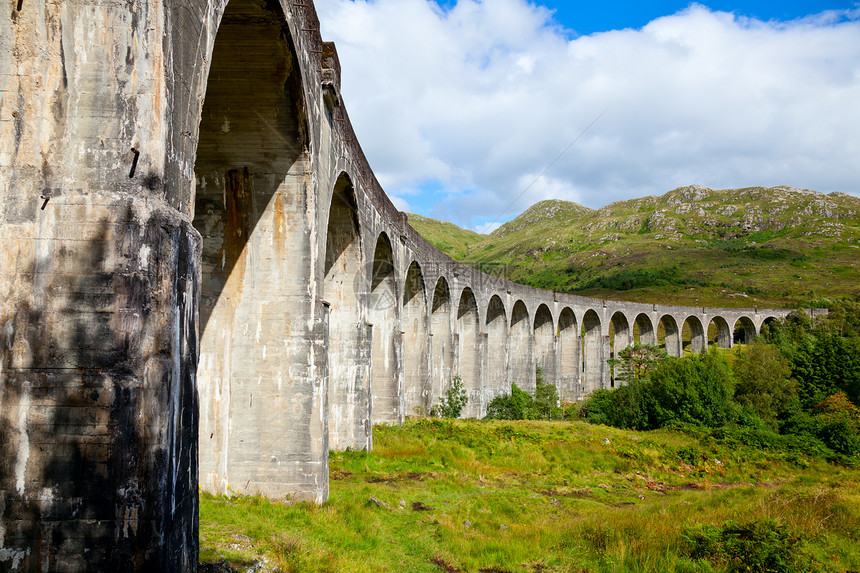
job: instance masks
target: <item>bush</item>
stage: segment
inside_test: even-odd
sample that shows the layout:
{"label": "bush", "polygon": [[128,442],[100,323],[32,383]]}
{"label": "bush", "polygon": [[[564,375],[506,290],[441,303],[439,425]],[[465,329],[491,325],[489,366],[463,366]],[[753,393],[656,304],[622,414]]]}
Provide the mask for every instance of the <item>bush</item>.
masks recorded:
{"label": "bush", "polygon": [[468,401],[467,392],[463,386],[461,377],[455,376],[452,381],[451,386],[439,403],[431,408],[430,416],[448,418],[458,418]]}
{"label": "bush", "polygon": [[529,413],[529,419],[546,420],[561,420],[561,410],[559,406],[559,395],[556,386],[545,382],[542,369],[539,366],[536,370],[536,388],[531,410]]}
{"label": "bush", "polygon": [[791,365],[775,345],[755,341],[738,352],[737,358],[732,369],[737,383],[734,397],[740,404],[750,408],[773,429],[777,428],[778,420],[784,417],[792,401],[797,395],[797,382],[789,378],[791,374]]}
{"label": "bush", "polygon": [[556,386],[544,382],[543,371],[539,366],[536,371],[536,379],[537,383],[534,397],[519,388],[516,384],[512,384],[511,394],[503,394],[492,399],[488,405],[487,418],[493,419],[516,420],[532,419],[539,420],[562,420],[562,411],[559,405],[559,396]]}
{"label": "bush", "polygon": [[516,384],[512,384],[512,389],[511,394],[503,394],[492,399],[488,405],[487,418],[505,420],[520,420],[527,419],[529,413],[533,406],[533,399],[528,393],[520,389]]}
{"label": "bush", "polygon": [[632,346],[628,346],[618,352],[618,357],[609,359],[608,363],[615,369],[615,377],[620,380],[629,383],[634,380],[647,379],[651,371],[662,361],[667,357],[666,351],[655,345],[637,343]]}
{"label": "bush", "polygon": [[649,386],[647,381],[635,380],[629,384],[615,389],[598,389],[581,405],[580,416],[591,424],[602,424],[625,429],[644,430],[653,428],[649,413],[651,409],[648,404]]}
{"label": "bush", "polygon": [[649,422],[652,427],[661,427],[668,424],[678,422],[704,425],[710,427],[717,427],[729,420],[729,413],[732,408],[733,378],[727,362],[713,350],[707,354],[698,355],[688,358],[670,358],[661,363],[654,371],[648,385]]}
{"label": "bush", "polygon": [[852,456],[860,453],[860,409],[853,405],[844,392],[839,392],[829,397],[817,405],[815,409],[818,423],[818,437],[834,451],[845,456]]}
{"label": "bush", "polygon": [[806,541],[802,538],[791,534],[786,527],[773,520],[764,520],[739,524],[729,520],[721,526],[705,525],[695,528],[687,528],[684,534],[688,555],[694,559],[704,559],[724,568],[731,573],[753,571],[763,571],[777,573],[796,573],[819,570],[818,564],[806,548]]}

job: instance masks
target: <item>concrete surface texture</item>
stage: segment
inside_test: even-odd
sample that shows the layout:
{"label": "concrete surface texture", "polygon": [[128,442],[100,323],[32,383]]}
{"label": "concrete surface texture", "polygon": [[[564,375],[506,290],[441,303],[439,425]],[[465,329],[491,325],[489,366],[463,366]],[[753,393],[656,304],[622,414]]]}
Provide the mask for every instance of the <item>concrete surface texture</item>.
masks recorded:
{"label": "concrete surface texture", "polygon": [[372,447],[372,425],[427,412],[459,375],[469,395],[466,416],[481,417],[492,397],[510,391],[511,382],[534,391],[537,365],[568,401],[613,384],[606,360],[626,344],[663,338],[670,354],[681,355],[685,326],[694,351],[706,348],[708,325],[715,324],[721,348],[754,335],[766,320],[786,315],[784,310],[687,308],[599,300],[556,294],[504,281],[452,261],[419,236],[386,197],[360,149],[339,93],[340,69],[334,45],[322,42],[313,3],[265,0],[142,0],[138,2],[11,0],[0,18],[0,493],[0,569],[16,571],[194,571],[197,565],[197,485],[216,493],[236,491],[322,503],[328,496],[328,450]]}

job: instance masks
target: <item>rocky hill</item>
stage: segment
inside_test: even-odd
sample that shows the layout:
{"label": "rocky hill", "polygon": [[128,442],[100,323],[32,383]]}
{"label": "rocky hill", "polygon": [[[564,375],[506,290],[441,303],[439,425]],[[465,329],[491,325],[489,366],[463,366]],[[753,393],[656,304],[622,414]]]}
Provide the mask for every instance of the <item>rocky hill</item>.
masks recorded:
{"label": "rocky hill", "polygon": [[[824,194],[814,191],[786,187],[715,190],[700,186],[677,188],[659,197],[649,197],[613,203],[598,210],[559,200],[542,201],[489,235],[465,234],[456,249],[435,238],[442,223],[410,215],[410,223],[440,249],[469,264],[491,263],[513,280],[545,289],[609,298],[710,306],[806,306],[817,299],[859,294],[860,286],[860,198],[841,193]],[[440,236],[452,237],[450,230]]]}

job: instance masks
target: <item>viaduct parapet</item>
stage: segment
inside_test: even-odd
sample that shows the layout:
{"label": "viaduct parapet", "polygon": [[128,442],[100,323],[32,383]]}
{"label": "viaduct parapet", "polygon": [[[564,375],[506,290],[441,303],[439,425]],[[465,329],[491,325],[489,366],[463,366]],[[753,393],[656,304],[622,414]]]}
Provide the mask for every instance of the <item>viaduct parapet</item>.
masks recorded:
{"label": "viaduct parapet", "polygon": [[605,360],[634,339],[655,343],[659,330],[671,355],[682,354],[681,332],[686,324],[694,352],[706,347],[709,324],[715,324],[719,346],[731,347],[735,332],[749,340],[767,319],[785,316],[786,310],[691,308],[597,300],[537,290],[492,277],[451,260],[420,237],[386,197],[361,151],[340,96],[340,69],[335,47],[322,41],[311,0],[140,0],[136,2],[12,0],[0,20],[0,569],[18,571],[196,571],[198,483],[213,493],[234,491],[323,502],[328,496],[328,450],[372,447],[372,423],[398,421],[429,408],[459,375],[469,393],[468,416],[482,417],[491,398],[517,385],[533,390],[537,365],[570,401],[613,383]]}

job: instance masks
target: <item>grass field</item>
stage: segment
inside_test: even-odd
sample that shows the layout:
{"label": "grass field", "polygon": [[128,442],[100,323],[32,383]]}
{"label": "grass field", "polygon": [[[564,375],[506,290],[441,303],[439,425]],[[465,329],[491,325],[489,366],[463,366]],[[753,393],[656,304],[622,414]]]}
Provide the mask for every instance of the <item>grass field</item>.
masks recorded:
{"label": "grass field", "polygon": [[667,431],[631,432],[577,422],[496,421],[417,419],[400,426],[376,427],[373,452],[333,452],[330,459],[331,497],[324,505],[280,503],[247,496],[215,497],[201,493],[200,515],[201,563],[227,562],[239,571],[338,571],[349,572],[412,571],[528,572],[568,571],[640,572],[661,571],[746,571],[747,564],[766,563],[775,571],[860,571],[860,472],[794,451],[771,452],[714,439],[710,434]]}

